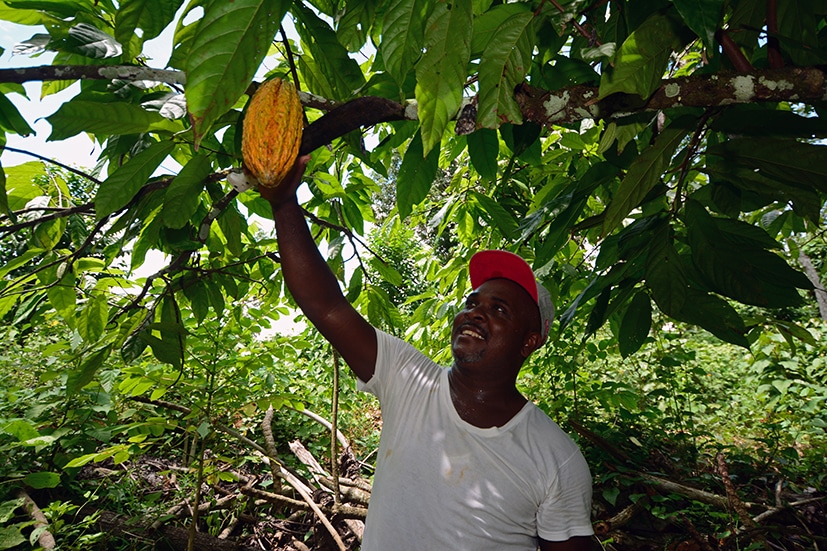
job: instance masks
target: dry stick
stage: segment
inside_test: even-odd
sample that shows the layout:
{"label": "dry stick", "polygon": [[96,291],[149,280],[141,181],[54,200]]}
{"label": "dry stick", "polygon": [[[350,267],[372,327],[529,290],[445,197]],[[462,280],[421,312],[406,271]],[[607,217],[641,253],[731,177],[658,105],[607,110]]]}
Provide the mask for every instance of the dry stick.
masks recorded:
{"label": "dry stick", "polygon": [[341,504],[339,481],[339,465],[336,433],[337,435],[339,388],[339,357],[338,353],[334,348],[333,353],[333,390],[331,420],[331,472],[333,480],[333,484],[334,504],[337,506]]}
{"label": "dry stick", "polygon": [[[274,461],[280,468],[276,471],[282,477],[300,494],[307,504],[319,518],[322,523],[329,532],[339,548],[343,551],[347,550],[338,533],[316,503],[314,502],[306,485],[294,474],[287,469],[277,457],[270,457],[268,451],[253,441],[228,427],[218,424],[213,425],[216,429],[231,435],[235,437],[261,453],[266,459]],[[150,400],[139,397],[134,397],[133,399],[140,402],[156,405],[173,406],[171,409],[183,412],[190,412],[189,408],[175,404],[158,400]]]}
{"label": "dry stick", "polygon": [[[332,430],[332,423],[326,419],[312,411],[308,409],[297,409],[286,405],[283,407],[287,407],[298,413],[302,414],[320,424],[329,430]],[[337,430],[336,433],[336,437],[339,441],[342,447],[346,449],[350,447],[349,441],[344,434]]]}
{"label": "dry stick", "polygon": [[[727,464],[723,453],[719,452],[716,456],[717,467],[726,491],[729,504],[735,511],[743,526],[748,530],[755,530],[758,526],[754,521],[747,511],[746,507],[738,495],[735,487],[730,477]],[[756,533],[756,538],[761,544],[763,548],[769,550],[770,546],[762,534]]]}
{"label": "dry stick", "polygon": [[[273,458],[278,458],[278,455],[272,430],[272,422],[274,411],[272,404],[270,404],[265,414],[262,426],[262,430],[268,455]],[[277,469],[273,469],[274,473],[274,481],[277,490],[281,490],[280,478],[277,474]],[[271,469],[274,467],[271,463]]]}
{"label": "dry stick", "polygon": [[33,525],[35,530],[41,527],[45,528],[38,538],[38,544],[45,550],[51,550],[55,548],[56,544],[54,537],[47,528],[49,524],[48,520],[34,501],[25,490],[21,489],[18,492],[18,497],[24,500],[23,506],[27,513],[31,516],[34,521]]}

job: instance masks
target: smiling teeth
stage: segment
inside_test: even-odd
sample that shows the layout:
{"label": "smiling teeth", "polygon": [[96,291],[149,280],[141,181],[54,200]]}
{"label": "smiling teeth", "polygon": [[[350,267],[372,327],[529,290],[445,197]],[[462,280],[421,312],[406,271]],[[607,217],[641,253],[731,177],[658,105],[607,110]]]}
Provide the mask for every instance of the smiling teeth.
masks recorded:
{"label": "smiling teeth", "polygon": [[480,334],[474,331],[465,329],[467,330],[462,330],[462,334],[465,335],[478,339],[482,340],[483,338]]}

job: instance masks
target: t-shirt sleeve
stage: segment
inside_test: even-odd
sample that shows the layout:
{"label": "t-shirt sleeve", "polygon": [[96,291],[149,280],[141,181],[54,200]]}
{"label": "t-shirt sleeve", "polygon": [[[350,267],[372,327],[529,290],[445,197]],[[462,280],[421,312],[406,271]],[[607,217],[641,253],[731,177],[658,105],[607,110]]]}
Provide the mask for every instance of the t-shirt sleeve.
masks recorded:
{"label": "t-shirt sleeve", "polygon": [[592,481],[588,465],[578,449],[559,469],[558,475],[552,484],[545,499],[538,509],[537,518],[538,535],[543,539],[550,541],[564,541],[576,536],[589,536],[593,534],[591,519]]}
{"label": "t-shirt sleeve", "polygon": [[410,399],[415,387],[422,387],[432,382],[438,367],[414,347],[402,340],[376,328],[377,346],[377,355],[374,373],[370,380],[366,382],[358,380],[356,389],[375,395],[380,401],[383,411],[383,416],[388,412],[384,410],[392,403],[402,406],[405,400]]}

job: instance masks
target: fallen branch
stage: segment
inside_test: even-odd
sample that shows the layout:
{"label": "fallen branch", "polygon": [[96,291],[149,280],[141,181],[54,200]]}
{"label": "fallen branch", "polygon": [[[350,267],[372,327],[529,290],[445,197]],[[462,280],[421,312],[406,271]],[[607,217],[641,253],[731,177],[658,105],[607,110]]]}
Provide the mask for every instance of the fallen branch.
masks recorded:
{"label": "fallen branch", "polygon": [[31,516],[34,521],[33,527],[35,531],[42,530],[37,540],[39,545],[45,550],[51,550],[55,548],[56,544],[54,537],[48,530],[49,522],[41,510],[25,490],[21,489],[18,492],[18,497],[24,500],[23,506],[27,513]]}

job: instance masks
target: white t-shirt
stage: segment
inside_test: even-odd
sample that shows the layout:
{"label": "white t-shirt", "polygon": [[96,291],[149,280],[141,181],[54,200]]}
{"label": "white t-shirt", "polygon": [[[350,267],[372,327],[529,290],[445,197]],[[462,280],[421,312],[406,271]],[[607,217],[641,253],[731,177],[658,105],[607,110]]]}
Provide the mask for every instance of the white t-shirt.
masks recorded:
{"label": "white t-shirt", "polygon": [[497,550],[536,551],[539,537],[555,542],[590,534],[591,478],[587,464],[576,444],[541,410],[529,401],[505,426],[482,429],[461,420],[451,401],[447,371],[403,341],[377,330],[378,353],[375,373],[368,383],[359,382],[359,389],[376,395],[380,400],[383,422],[374,483],[362,546],[363,551]]}

